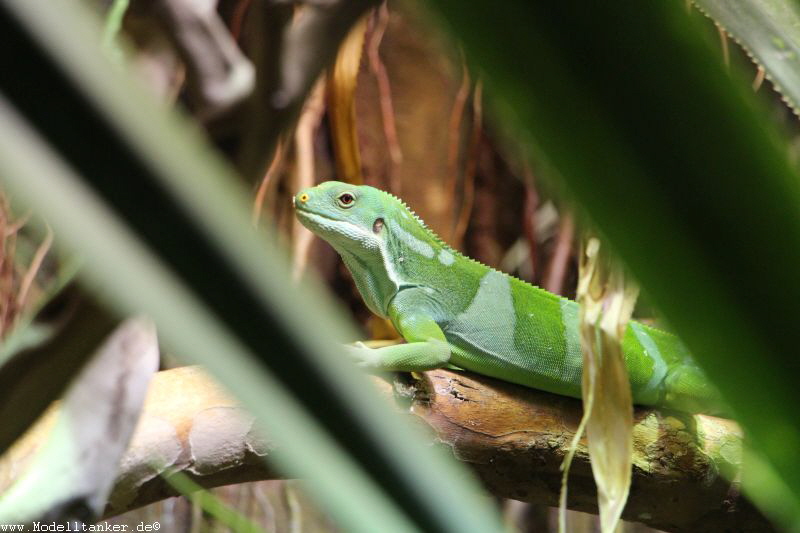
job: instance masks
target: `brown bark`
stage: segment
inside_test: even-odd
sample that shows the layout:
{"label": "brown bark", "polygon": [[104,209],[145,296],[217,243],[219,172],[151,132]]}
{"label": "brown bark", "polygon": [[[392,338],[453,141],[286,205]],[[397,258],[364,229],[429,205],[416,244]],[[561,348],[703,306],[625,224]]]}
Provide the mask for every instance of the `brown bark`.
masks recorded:
{"label": "brown bark", "polygon": [[[410,412],[428,424],[436,441],[451,448],[455,457],[471,466],[492,494],[501,497],[555,506],[560,488],[560,464],[582,414],[580,401],[508,384],[488,378],[443,370],[427,371],[395,397],[397,402],[410,402]],[[183,471],[204,487],[280,477],[263,462],[272,446],[254,430],[252,417],[240,409],[234,399],[198,368],[186,367],[161,372],[154,378],[132,445],[126,454],[106,514],[110,516],[175,494],[159,474],[169,469]],[[669,531],[769,531],[769,523],[738,492],[737,486],[722,476],[737,473],[741,436],[735,422],[719,418],[637,409],[635,413],[633,485],[624,518]],[[595,489],[585,445],[582,441],[570,474],[569,508],[596,513]],[[388,397],[392,395],[392,385],[376,377],[375,382]],[[13,470],[20,471],[24,465],[16,463]]]}
{"label": "brown bark", "polygon": [[[490,492],[497,496],[546,505],[557,505],[561,475],[559,468],[582,415],[581,401],[521,387],[480,376],[438,370],[425,373],[419,384],[413,411],[432,427],[441,441],[452,448],[455,456],[475,470]],[[762,515],[738,493],[738,484],[729,482],[722,474],[735,475],[739,469],[741,432],[733,421],[714,417],[636,408],[634,415],[633,484],[623,518],[668,531],[767,531],[772,528]],[[582,439],[570,471],[568,507],[575,510],[597,513],[596,493],[585,443]],[[430,391],[426,402],[419,398],[422,390]]]}
{"label": "brown bark", "polygon": [[109,499],[106,516],[116,515],[133,508],[176,495],[176,491],[166,482],[162,474],[181,471],[205,488],[279,477],[262,460],[272,446],[254,430],[254,418],[243,410],[232,397],[198,367],[183,367],[160,372],[152,381],[139,423],[127,453],[122,459],[119,476]]}
{"label": "brown bark", "polygon": [[[451,447],[456,458],[471,465],[493,495],[537,503],[556,505],[561,477],[559,466],[581,416],[581,402],[481,377],[442,370],[427,372],[413,386],[412,413],[427,422],[441,443]],[[624,517],[669,531],[765,531],[769,524],[721,474],[737,472],[741,434],[734,422],[720,418],[638,409],[635,414],[633,486]],[[139,472],[169,440],[161,433],[154,441],[147,427],[174,428],[173,468],[182,468],[205,487],[275,476],[261,460],[270,446],[252,433],[252,420],[216,385],[195,367],[162,372],[154,382],[136,438],[111,501],[114,513],[173,494],[160,476],[124,477],[125,472]],[[582,441],[570,476],[570,508],[596,513],[596,494],[585,445]],[[391,394],[389,385],[375,378],[386,394]]]}

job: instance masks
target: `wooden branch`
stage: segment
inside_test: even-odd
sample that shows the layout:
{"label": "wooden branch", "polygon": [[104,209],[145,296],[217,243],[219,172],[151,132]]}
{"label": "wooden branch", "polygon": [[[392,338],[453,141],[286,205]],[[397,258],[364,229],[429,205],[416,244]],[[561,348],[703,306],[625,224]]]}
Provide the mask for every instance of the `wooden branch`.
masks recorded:
{"label": "wooden branch", "polygon": [[176,491],[165,481],[164,474],[177,471],[184,473],[205,488],[243,482],[279,478],[277,474],[267,466],[264,460],[272,446],[254,430],[254,418],[242,409],[232,397],[198,367],[183,367],[160,372],[152,381],[139,423],[127,453],[122,459],[118,479],[109,499],[105,516],[110,516],[175,495]]}
{"label": "wooden branch", "polygon": [[[547,505],[557,505],[561,475],[559,468],[582,415],[581,401],[521,387],[484,377],[441,370],[426,373],[415,386],[417,393],[411,409],[432,427],[441,441],[451,447],[456,457],[472,466],[489,490],[496,496]],[[634,464],[632,488],[623,518],[668,531],[769,531],[771,527],[764,517],[739,493],[737,484],[726,481],[722,474],[732,477],[740,470],[741,432],[733,421],[714,417],[636,408],[634,415]],[[571,469],[568,508],[597,514],[596,495],[585,440],[582,440]],[[421,391],[428,391],[428,401],[422,400]]]}
{"label": "wooden branch", "polygon": [[[427,424],[435,441],[451,448],[455,457],[471,466],[495,496],[555,506],[561,484],[559,467],[582,414],[579,401],[476,376],[438,369],[423,374],[416,380],[399,380],[394,386],[377,377],[374,381],[386,396]],[[160,372],[153,380],[133,442],[122,462],[120,472],[105,515],[110,516],[175,494],[160,474],[169,470],[180,470],[205,487],[280,477],[263,460],[274,447],[254,431],[254,420],[207,375],[194,366]],[[624,518],[669,531],[768,531],[771,525],[721,474],[735,475],[739,467],[741,435],[735,423],[725,419],[639,409],[635,410],[633,487]],[[597,513],[595,489],[585,445],[582,441],[571,470],[569,508]],[[16,463],[13,470],[19,472],[25,465]],[[26,455],[18,450],[16,458]]]}

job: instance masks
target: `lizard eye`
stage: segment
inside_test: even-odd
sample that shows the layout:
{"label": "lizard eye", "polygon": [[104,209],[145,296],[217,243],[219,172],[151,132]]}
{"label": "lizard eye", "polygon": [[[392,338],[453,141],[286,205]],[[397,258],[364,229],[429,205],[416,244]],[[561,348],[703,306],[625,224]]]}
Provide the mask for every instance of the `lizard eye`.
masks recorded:
{"label": "lizard eye", "polygon": [[337,199],[340,206],[346,208],[348,208],[352,206],[355,200],[355,196],[349,192],[344,192],[339,195]]}

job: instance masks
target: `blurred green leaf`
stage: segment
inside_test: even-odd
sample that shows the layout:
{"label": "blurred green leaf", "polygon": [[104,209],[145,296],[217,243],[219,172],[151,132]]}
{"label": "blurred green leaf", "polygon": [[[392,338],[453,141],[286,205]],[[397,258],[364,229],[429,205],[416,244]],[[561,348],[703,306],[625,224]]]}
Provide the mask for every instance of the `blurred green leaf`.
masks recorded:
{"label": "blurred green leaf", "polygon": [[102,38],[102,46],[114,61],[122,61],[123,57],[123,52],[119,47],[117,40],[121,29],[124,16],[129,6],[129,0],[113,0],[108,9],[104,23]]}
{"label": "blurred green leaf", "polygon": [[354,336],[315,282],[292,288],[285,259],[271,239],[259,238],[249,226],[244,192],[226,166],[204,147],[197,132],[153,104],[126,77],[110,68],[96,52],[98,30],[74,2],[55,0],[45,3],[17,0],[0,3],[0,28],[8,44],[0,52],[5,68],[0,71],[0,88],[6,99],[0,108],[0,170],[10,185],[50,218],[65,243],[86,255],[85,279],[106,299],[123,309],[148,312],[158,324],[160,336],[169,349],[204,364],[256,415],[279,445],[278,464],[290,475],[305,478],[323,506],[347,531],[496,531],[501,528],[490,503],[451,459],[425,445],[408,422],[395,417],[362,376],[345,363],[336,341]]}
{"label": "blurred green leaf", "polygon": [[244,515],[231,508],[213,494],[196,483],[188,476],[182,472],[175,472],[165,477],[166,481],[176,490],[192,502],[200,506],[203,511],[228,528],[234,533],[265,533],[264,530],[250,520]]}
{"label": "blurred green leaf", "polygon": [[751,440],[793,493],[794,501],[800,501],[800,413],[796,408],[800,360],[796,357],[800,336],[796,318],[800,291],[800,180],[788,163],[785,147],[739,72],[725,73],[717,50],[703,40],[701,29],[679,2],[588,3],[575,0],[542,3],[518,0],[496,3],[431,0],[466,48],[468,56],[482,71],[511,134],[534,151],[536,161],[562,182],[625,262],[724,395]]}

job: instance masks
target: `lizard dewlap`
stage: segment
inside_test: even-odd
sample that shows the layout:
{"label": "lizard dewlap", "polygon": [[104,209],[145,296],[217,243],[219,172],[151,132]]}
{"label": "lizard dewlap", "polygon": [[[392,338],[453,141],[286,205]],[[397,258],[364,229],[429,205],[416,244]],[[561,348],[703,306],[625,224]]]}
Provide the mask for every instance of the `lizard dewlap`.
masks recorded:
{"label": "lizard dewlap", "polygon": [[[299,222],[332,245],[345,261],[368,308],[377,315],[389,318],[408,343],[375,349],[359,345],[349,350],[362,365],[386,370],[419,371],[450,365],[517,384],[568,396],[580,397],[582,361],[578,329],[578,305],[470,259],[446,245],[398,198],[372,187],[330,181],[301,191],[292,199]],[[676,336],[630,321],[622,344],[635,403],[695,412],[716,413],[722,403],[684,346]]]}

